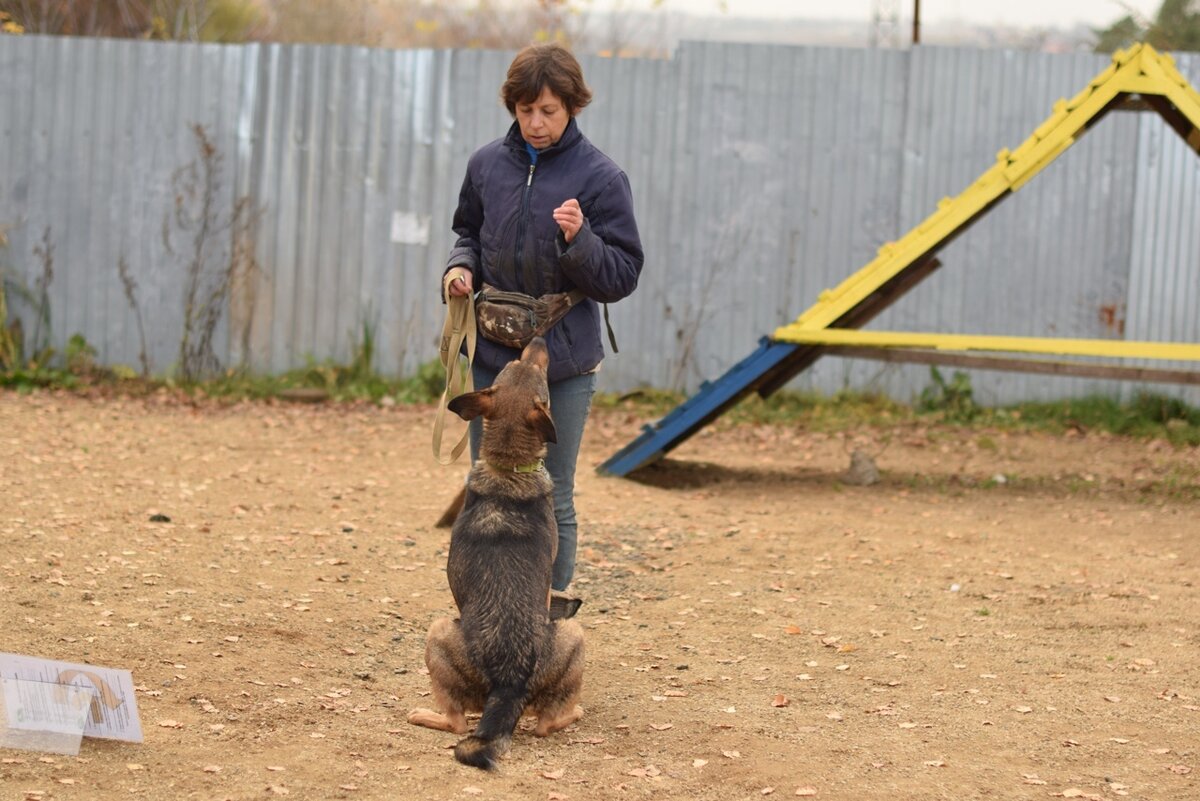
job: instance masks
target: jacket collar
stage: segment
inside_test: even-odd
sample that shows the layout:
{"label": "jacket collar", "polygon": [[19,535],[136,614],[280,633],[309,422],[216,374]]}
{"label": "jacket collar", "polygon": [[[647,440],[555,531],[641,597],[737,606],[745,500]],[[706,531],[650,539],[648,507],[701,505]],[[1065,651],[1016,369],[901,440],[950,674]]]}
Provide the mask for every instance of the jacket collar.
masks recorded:
{"label": "jacket collar", "polygon": [[[538,159],[551,157],[570,148],[583,138],[582,133],[573,116],[569,122],[558,142],[548,148],[538,152]],[[519,152],[523,157],[527,157],[525,149],[525,141],[521,134],[519,124],[514,120],[504,140],[505,146]]]}

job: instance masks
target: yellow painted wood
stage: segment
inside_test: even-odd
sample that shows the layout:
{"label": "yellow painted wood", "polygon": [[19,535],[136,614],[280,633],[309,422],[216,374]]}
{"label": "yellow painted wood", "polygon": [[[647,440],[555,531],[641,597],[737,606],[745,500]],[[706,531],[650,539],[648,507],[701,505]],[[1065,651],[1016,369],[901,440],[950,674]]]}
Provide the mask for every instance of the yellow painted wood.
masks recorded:
{"label": "yellow painted wood", "polygon": [[981,351],[1163,360],[1200,362],[1200,344],[1138,341],[939,334],[912,332],[874,331],[847,329],[806,329],[794,325],[782,326],[773,333],[772,338],[784,342],[852,347],[928,349],[944,351]]}
{"label": "yellow painted wood", "polygon": [[[957,196],[940,201],[936,210],[898,240],[881,245],[876,257],[834,288],[821,292],[816,303],[788,325],[779,328],[773,336],[781,341],[847,344],[849,336],[877,337],[882,332],[859,332],[829,328],[899,274],[930,253],[999,198],[1022,187],[1071,146],[1081,134],[1118,96],[1126,94],[1155,95],[1168,98],[1195,127],[1187,141],[1200,153],[1200,95],[1179,72],[1169,54],[1161,54],[1149,45],[1139,44],[1113,54],[1112,62],[1070,100],[1058,100],[1048,118],[1018,147],[999,151],[996,162]],[[1162,359],[1200,360],[1200,345],[1093,340],[1036,339],[1005,337],[968,337],[934,334],[904,334],[906,347],[930,347]],[[884,335],[884,341],[864,340],[857,344],[885,347],[901,347],[885,341],[892,335]],[[913,337],[932,337],[928,345],[913,344]]]}
{"label": "yellow painted wood", "polygon": [[1011,179],[1011,191],[1016,192],[1033,178],[1076,141],[1074,136],[1067,136],[1060,139],[1053,148],[1047,152],[1035,163],[1025,165],[1024,171],[1016,174]]}

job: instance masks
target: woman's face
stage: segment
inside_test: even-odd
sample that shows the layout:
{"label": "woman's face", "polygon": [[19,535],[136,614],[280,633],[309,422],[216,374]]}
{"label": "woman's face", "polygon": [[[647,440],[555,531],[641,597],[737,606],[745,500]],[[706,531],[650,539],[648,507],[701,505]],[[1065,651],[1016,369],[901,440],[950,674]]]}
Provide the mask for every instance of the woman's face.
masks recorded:
{"label": "woman's face", "polygon": [[531,103],[516,103],[515,114],[522,135],[527,143],[539,150],[549,147],[557,142],[571,119],[564,102],[547,87],[544,87],[537,99]]}

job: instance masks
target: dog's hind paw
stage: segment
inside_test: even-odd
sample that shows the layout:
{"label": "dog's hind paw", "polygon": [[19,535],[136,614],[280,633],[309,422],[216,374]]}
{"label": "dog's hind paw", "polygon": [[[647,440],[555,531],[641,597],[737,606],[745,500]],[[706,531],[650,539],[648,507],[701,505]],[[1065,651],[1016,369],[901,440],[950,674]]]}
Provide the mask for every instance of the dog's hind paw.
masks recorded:
{"label": "dog's hind paw", "polygon": [[460,714],[456,716],[447,715],[425,708],[418,708],[410,711],[407,717],[407,723],[442,731],[451,732],[457,734],[464,734],[469,729],[465,717]]}
{"label": "dog's hind paw", "polygon": [[539,718],[534,731],[535,736],[544,737],[568,727],[582,718],[585,712],[581,705],[575,705],[570,711],[564,710],[559,716],[551,719]]}

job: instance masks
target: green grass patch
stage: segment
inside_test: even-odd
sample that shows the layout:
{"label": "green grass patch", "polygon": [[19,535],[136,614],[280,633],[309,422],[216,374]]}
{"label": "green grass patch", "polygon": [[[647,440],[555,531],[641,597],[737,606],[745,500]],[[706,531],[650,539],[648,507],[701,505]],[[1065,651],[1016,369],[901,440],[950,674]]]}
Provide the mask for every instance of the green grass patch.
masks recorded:
{"label": "green grass patch", "polygon": [[[1177,446],[1200,446],[1200,409],[1173,398],[1150,393],[1141,394],[1127,404],[1108,397],[1090,397],[1052,402],[1031,402],[996,408],[977,406],[960,377],[939,383],[912,406],[903,404],[878,394],[843,391],[830,396],[781,390],[765,400],[754,393],[738,402],[715,422],[719,425],[762,424],[793,426],[813,431],[835,432],[867,427],[884,428],[908,424],[934,425],[980,432],[976,441],[980,450],[997,451],[995,431],[1036,431],[1060,435],[1071,430],[1079,432],[1102,432],[1145,439],[1163,439]],[[597,394],[595,404],[597,408],[624,410],[654,420],[666,415],[687,399],[683,394],[646,389],[624,394]]]}
{"label": "green grass patch", "polygon": [[[960,372],[946,379],[934,368],[931,383],[913,405],[902,404],[880,394],[843,391],[827,396],[809,392],[779,391],[765,400],[754,393],[736,403],[714,422],[722,428],[746,424],[790,426],[810,431],[831,432],[914,425],[974,431],[980,450],[996,451],[996,431],[1103,432],[1129,437],[1163,439],[1177,446],[1200,446],[1200,409],[1161,394],[1141,393],[1128,403],[1098,396],[1052,402],[1030,402],[999,408],[981,407],[975,402],[968,378]],[[235,399],[285,398],[299,389],[336,402],[393,402],[403,404],[433,403],[440,397],[446,377],[437,359],[421,365],[413,375],[400,378],[385,377],[374,370],[374,331],[365,325],[349,364],[311,360],[306,366],[277,375],[263,375],[232,369],[205,381],[184,384],[171,379],[142,379],[130,367],[100,367],[95,364],[96,351],[80,336],[73,336],[61,356],[48,347],[33,358],[0,371],[0,387],[24,392],[39,388],[86,390],[97,387],[130,394],[143,394],[164,387],[195,396]],[[624,411],[651,420],[665,416],[688,399],[683,393],[644,388],[624,393],[598,393],[594,400],[595,409]]]}
{"label": "green grass patch", "polygon": [[1059,433],[1072,429],[1084,431],[1096,430],[1143,438],[1161,438],[1180,445],[1200,445],[1200,409],[1188,405],[1177,399],[1150,393],[1142,393],[1127,405],[1106,397],[1090,397],[1053,402],[1019,404],[1000,411],[1008,413],[999,419],[1017,426]]}
{"label": "green grass patch", "polygon": [[276,375],[259,375],[233,369],[213,380],[180,386],[186,391],[202,393],[209,396],[233,399],[262,399],[274,397],[287,397],[291,390],[314,390],[324,394],[329,400],[342,402],[361,401],[380,402],[386,397],[403,404],[432,403],[440,397],[446,376],[438,361],[422,364],[414,375],[403,378],[388,378],[354,363],[343,365],[330,361],[319,362],[311,361],[307,366]]}

